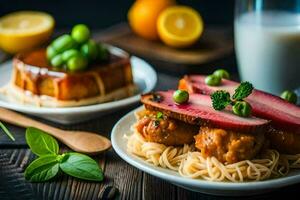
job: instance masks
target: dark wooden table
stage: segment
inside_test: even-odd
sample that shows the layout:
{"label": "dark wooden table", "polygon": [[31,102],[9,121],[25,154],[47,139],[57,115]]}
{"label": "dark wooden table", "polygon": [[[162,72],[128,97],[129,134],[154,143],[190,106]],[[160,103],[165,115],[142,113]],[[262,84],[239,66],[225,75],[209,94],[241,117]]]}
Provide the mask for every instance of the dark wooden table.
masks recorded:
{"label": "dark wooden table", "polygon": [[[25,180],[23,174],[25,168],[35,157],[27,147],[24,136],[24,129],[10,125],[7,127],[13,132],[16,137],[16,142],[11,142],[2,132],[0,135],[0,199],[50,199],[66,199],[79,200],[100,199],[103,193],[108,186],[113,186],[117,188],[119,192],[114,197],[114,199],[128,199],[132,200],[147,199],[161,199],[165,200],[172,199],[176,199],[180,200],[187,199],[207,199],[211,200],[224,199],[241,199],[241,197],[221,197],[192,192],[173,185],[158,178],[145,173],[128,164],[119,157],[112,149],[104,154],[94,157],[105,172],[105,180],[100,183],[84,181],[64,175],[45,183],[30,183]],[[110,133],[113,126],[118,120],[118,119],[129,111],[138,106],[138,104],[112,114],[86,122],[74,125],[68,126],[57,124],[42,120],[47,123],[64,129],[83,130],[95,132],[110,137]],[[266,194],[258,196],[250,196],[244,198],[246,199],[273,199],[282,195],[296,198],[300,185],[295,185]],[[179,77],[176,77],[165,74],[159,73],[159,80],[156,89],[164,89],[175,88]],[[69,150],[61,144],[60,146],[65,150]],[[0,55],[0,59],[4,58]]]}

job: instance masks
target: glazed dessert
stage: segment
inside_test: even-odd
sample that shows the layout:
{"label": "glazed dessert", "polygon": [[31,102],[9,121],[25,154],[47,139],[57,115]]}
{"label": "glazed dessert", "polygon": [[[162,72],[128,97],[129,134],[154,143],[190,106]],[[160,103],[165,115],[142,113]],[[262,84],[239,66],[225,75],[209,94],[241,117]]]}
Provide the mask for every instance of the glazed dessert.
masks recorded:
{"label": "glazed dessert", "polygon": [[[13,71],[11,81],[3,90],[11,99],[40,106],[51,107],[66,107],[87,105],[105,102],[123,98],[133,95],[136,89],[133,80],[130,62],[130,58],[128,54],[120,50],[109,51],[107,47],[102,44],[98,44],[87,37],[83,38],[85,31],[90,31],[83,25],[79,25],[81,37],[73,33],[77,26],[73,27],[72,36],[66,34],[59,37],[55,40],[45,49],[41,49],[23,53],[16,55],[13,60]],[[78,40],[84,38],[84,42]]]}
{"label": "glazed dessert", "polygon": [[85,105],[103,102],[122,98],[133,95],[135,90],[135,87],[133,83],[131,68],[128,56],[111,55],[111,58],[105,62],[94,64],[88,70],[81,72],[70,72],[63,70],[54,70],[48,63],[45,54],[45,49],[34,51],[28,53],[20,54],[13,59],[13,75],[7,92],[20,101],[31,103],[41,106],[60,107]]}

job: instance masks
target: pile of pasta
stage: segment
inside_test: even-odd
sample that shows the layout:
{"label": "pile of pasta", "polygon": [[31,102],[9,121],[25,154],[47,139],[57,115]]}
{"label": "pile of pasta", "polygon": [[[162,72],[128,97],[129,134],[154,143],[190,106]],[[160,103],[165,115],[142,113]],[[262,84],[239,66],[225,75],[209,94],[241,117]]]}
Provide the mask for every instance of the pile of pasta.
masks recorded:
{"label": "pile of pasta", "polygon": [[151,142],[147,142],[140,133],[137,132],[133,126],[132,128],[133,134],[127,137],[128,141],[127,146],[127,150],[131,153],[143,158],[148,162],[154,165],[173,170],[178,171],[181,176],[196,179],[200,179],[212,181],[226,181],[233,182],[254,181],[258,181],[276,177],[285,176],[289,172],[291,168],[300,168],[300,154],[290,155],[279,154],[279,152],[275,150],[269,149],[263,152],[258,158],[251,160],[246,160],[231,164],[224,164],[220,162],[214,157],[205,158],[201,156],[201,153],[195,150],[194,146],[186,144],[181,147],[166,146],[162,144]]}

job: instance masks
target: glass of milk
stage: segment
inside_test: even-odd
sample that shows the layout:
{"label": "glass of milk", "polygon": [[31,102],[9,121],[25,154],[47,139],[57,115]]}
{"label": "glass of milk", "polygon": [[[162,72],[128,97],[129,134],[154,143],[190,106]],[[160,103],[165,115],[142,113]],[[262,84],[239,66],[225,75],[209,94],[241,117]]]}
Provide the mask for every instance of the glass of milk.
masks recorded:
{"label": "glass of milk", "polygon": [[242,81],[249,81],[258,89],[266,91],[278,95],[285,90],[289,89],[292,90],[300,87],[300,0],[236,0],[235,26],[235,47],[238,63],[238,68]]}

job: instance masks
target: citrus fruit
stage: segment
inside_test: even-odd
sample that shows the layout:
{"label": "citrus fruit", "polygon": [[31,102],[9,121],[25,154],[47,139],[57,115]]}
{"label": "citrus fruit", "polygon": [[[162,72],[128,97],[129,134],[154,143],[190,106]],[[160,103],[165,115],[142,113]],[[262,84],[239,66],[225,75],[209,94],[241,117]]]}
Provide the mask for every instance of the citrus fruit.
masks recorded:
{"label": "citrus fruit", "polygon": [[175,0],[138,0],[133,4],[128,13],[128,20],[131,27],[136,34],[146,39],[152,40],[156,40],[159,39],[157,31],[157,19],[160,13],[166,8],[170,6],[175,4]]}
{"label": "citrus fruit", "polygon": [[20,11],[18,12],[11,13],[0,18],[0,48],[9,53],[15,53],[27,50],[38,46],[48,40],[52,33],[54,26],[54,21],[53,17],[46,13],[33,11]]}
{"label": "citrus fruit", "polygon": [[157,23],[157,28],[159,36],[164,43],[170,46],[180,48],[187,47],[195,43],[200,37],[203,31],[204,26],[203,25],[203,21],[200,15],[197,11],[190,7],[184,6],[173,6],[164,10],[159,16]]}

